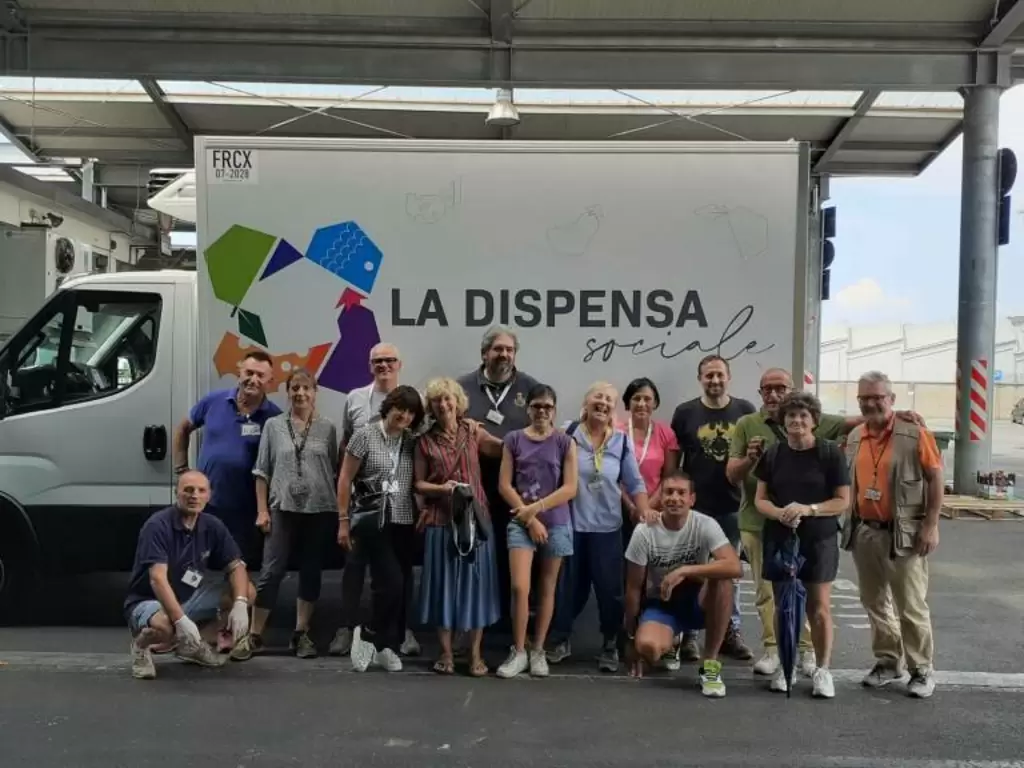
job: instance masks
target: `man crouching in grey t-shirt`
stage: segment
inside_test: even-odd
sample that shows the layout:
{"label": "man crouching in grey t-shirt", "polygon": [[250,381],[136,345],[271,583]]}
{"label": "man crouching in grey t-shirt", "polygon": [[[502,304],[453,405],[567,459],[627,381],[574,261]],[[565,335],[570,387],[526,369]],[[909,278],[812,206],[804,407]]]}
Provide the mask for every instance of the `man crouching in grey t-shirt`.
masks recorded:
{"label": "man crouching in grey t-shirt", "polygon": [[624,626],[627,633],[631,675],[642,676],[644,662],[655,665],[673,645],[675,637],[685,631],[705,630],[700,680],[702,692],[707,697],[725,697],[725,689],[718,654],[728,629],[732,608],[732,580],[741,577],[742,567],[737,554],[719,524],[711,517],[692,509],[696,499],[690,477],[681,470],[663,480],[661,487],[661,523],[653,525],[641,524],[636,527],[626,551],[627,573]]}

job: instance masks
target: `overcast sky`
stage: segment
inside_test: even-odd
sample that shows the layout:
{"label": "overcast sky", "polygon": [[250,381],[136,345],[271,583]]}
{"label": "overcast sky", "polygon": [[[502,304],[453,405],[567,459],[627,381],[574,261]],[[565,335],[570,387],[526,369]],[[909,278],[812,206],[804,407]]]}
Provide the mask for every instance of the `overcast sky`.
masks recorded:
{"label": "overcast sky", "polygon": [[[962,141],[958,140],[919,177],[912,179],[840,179],[832,182],[832,201],[837,207],[836,255],[831,277],[832,301],[826,302],[822,317],[825,324],[955,321],[957,309]],[[1010,244],[1000,248],[998,311],[1000,315],[1024,314],[1024,85],[1005,93],[1001,101],[1000,146],[1014,149],[1021,169],[1012,197],[1013,218]]]}

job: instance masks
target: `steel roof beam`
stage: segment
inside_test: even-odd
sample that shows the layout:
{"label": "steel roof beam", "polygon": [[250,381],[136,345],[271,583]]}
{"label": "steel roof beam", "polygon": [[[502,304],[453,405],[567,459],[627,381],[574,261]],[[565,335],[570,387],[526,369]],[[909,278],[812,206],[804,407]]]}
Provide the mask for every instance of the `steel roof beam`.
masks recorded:
{"label": "steel roof beam", "polygon": [[1005,44],[1010,37],[1024,24],[1024,0],[1018,0],[1009,6],[995,23],[980,44],[980,48],[997,48]]}
{"label": "steel roof beam", "polygon": [[863,92],[854,106],[853,114],[845,120],[843,124],[831,140],[827,148],[815,164],[815,172],[821,172],[823,167],[829,163],[847,140],[851,137],[857,126],[864,118],[881,94],[881,90],[872,90]]}
{"label": "steel roof beam", "polygon": [[15,129],[4,119],[0,117],[0,136],[3,136],[9,143],[27,156],[30,162],[37,163],[41,162],[43,158],[39,149],[34,146],[31,142],[24,140],[16,134]]}
{"label": "steel roof beam", "polygon": [[182,118],[179,112],[167,99],[165,92],[153,78],[140,78],[139,82],[165,121],[170,127],[178,139],[184,143],[187,150],[192,151],[194,144],[194,134]]}

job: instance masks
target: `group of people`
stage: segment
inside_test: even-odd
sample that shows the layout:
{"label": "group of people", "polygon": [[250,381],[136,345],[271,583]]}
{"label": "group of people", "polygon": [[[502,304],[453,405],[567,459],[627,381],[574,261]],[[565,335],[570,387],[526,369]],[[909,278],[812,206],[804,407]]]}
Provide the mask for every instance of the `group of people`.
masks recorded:
{"label": "group of people", "polygon": [[[152,653],[173,651],[180,658],[206,665],[245,660],[264,649],[263,633],[290,562],[299,570],[296,624],[289,648],[302,659],[318,655],[308,633],[331,540],[347,552],[342,586],[344,615],[328,653],[351,656],[353,669],[402,670],[402,657],[419,653],[415,625],[435,627],[441,649],[432,669],[453,675],[458,644],[465,642],[470,676],[489,674],[481,649],[484,630],[505,624],[513,643],[496,676],[548,676],[550,667],[571,657],[573,625],[594,592],[602,634],[598,668],[615,673],[625,655],[630,674],[698,660],[700,689],[708,697],[725,696],[720,653],[745,661],[754,657],[739,631],[740,554],[751,564],[764,651],[752,670],[771,679],[770,690],[787,692],[797,681],[786,677],[776,647],[772,562],[782,546],[798,546],[808,603],[798,667],[816,697],[833,698],[830,588],[838,573],[840,540],[852,552],[877,660],[863,684],[878,687],[910,674],[908,693],[923,698],[934,692],[932,632],[927,604],[928,556],[938,544],[938,517],[943,491],[941,459],[933,438],[916,414],[895,411],[890,381],[881,373],[864,374],[858,385],[859,418],[826,415],[813,395],[795,390],[788,371],[768,369],[760,380],[761,408],[729,394],[729,361],[711,354],[697,365],[702,395],[677,407],[668,423],[654,417],[661,405],[657,384],[644,377],[630,382],[621,394],[627,417],[617,420],[618,390],[610,382],[593,383],[570,419],[558,418],[556,392],[515,367],[519,341],[512,330],[496,326],[483,336],[480,368],[458,379],[434,378],[422,392],[400,383],[401,358],[393,344],[378,344],[369,355],[373,383],[348,395],[339,428],[316,407],[316,377],[300,368],[288,374],[286,413],[266,398],[273,365],[268,355],[255,350],[241,364],[237,389],[215,391],[201,400],[175,431],[173,454],[179,479],[176,504],[152,516],[142,528],[125,612],[132,632],[132,671],[137,678],[155,677]],[[190,434],[204,430],[197,468],[188,466]],[[360,599],[367,570],[371,576],[372,610],[363,620]],[[422,573],[417,595],[412,572],[422,552]],[[260,561],[254,585],[246,575]]]}

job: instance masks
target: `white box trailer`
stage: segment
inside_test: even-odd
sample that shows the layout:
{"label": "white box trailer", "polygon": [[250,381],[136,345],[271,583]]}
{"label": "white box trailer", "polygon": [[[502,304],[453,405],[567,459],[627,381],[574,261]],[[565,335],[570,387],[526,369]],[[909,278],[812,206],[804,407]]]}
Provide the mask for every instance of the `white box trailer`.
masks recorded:
{"label": "white box trailer", "polygon": [[[653,378],[663,394],[662,419],[678,401],[697,395],[696,362],[712,352],[731,361],[735,393],[753,399],[761,371],[777,365],[801,373],[817,316],[820,262],[809,254],[810,172],[808,147],[797,143],[592,143],[315,140],[217,137],[196,140],[196,215],[200,252],[198,273],[164,272],[93,276],[68,281],[0,351],[0,602],[34,569],[105,570],[130,567],[136,532],[150,511],[171,501],[170,432],[199,395],[234,383],[236,366],[247,348],[260,347],[274,355],[279,387],[272,396],[283,403],[283,377],[297,365],[315,370],[321,387],[319,408],[339,419],[346,391],[369,382],[368,352],[379,339],[395,343],[403,353],[403,382],[420,385],[435,375],[457,376],[479,365],[481,335],[495,322],[513,327],[522,343],[517,366],[557,389],[563,418],[573,417],[589,384],[604,379],[622,388],[637,375]],[[91,333],[75,332],[76,320],[89,316]]]}

